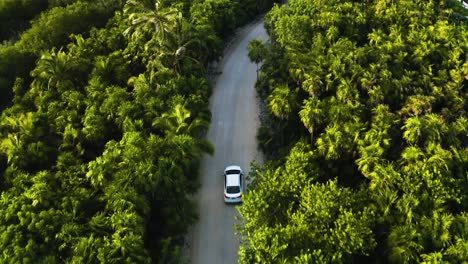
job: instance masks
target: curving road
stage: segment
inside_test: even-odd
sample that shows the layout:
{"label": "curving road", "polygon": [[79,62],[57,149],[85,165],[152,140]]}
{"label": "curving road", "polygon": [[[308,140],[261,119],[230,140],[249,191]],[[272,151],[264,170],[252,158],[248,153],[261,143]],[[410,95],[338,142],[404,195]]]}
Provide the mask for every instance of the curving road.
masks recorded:
{"label": "curving road", "polygon": [[250,169],[250,162],[254,160],[261,162],[261,155],[257,150],[256,134],[259,124],[258,116],[259,110],[254,86],[256,79],[256,65],[251,63],[247,55],[247,44],[253,39],[258,38],[267,39],[267,35],[263,26],[263,19],[245,27],[239,34],[226,51],[218,69],[223,73],[218,76],[210,102],[212,121],[207,137],[214,145],[215,151],[213,156],[206,156],[203,160],[201,166],[201,188],[196,198],[198,202],[199,212],[199,223],[194,227],[190,256],[192,264],[226,264],[237,263],[238,255],[239,241],[234,229],[235,217],[238,213],[235,206],[225,204],[223,200],[223,180],[222,173],[225,166],[232,164],[241,165],[246,175]]}

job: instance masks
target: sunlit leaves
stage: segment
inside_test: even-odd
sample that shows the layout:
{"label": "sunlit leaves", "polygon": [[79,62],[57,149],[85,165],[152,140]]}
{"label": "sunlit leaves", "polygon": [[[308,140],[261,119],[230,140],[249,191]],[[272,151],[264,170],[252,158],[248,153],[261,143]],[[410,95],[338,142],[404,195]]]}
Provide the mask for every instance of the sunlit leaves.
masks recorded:
{"label": "sunlit leaves", "polygon": [[248,45],[247,47],[248,51],[248,55],[251,61],[253,61],[257,66],[257,79],[258,77],[258,64],[263,60],[265,56],[266,50],[265,46],[262,43],[262,39],[258,39],[252,40]]}
{"label": "sunlit leaves", "polygon": [[408,143],[413,144],[419,144],[426,141],[431,142],[440,142],[447,131],[447,126],[443,118],[436,114],[428,114],[421,116],[417,116],[411,117],[407,119],[405,125],[402,127],[404,131],[403,137]]}
{"label": "sunlit leaves", "polygon": [[158,41],[162,41],[167,33],[170,31],[178,11],[166,5],[165,1],[161,0],[151,1],[153,0],[132,0],[127,2],[124,8],[124,13],[127,14],[131,25],[123,34],[130,34],[135,39],[144,38],[151,39],[153,34],[155,35]]}
{"label": "sunlit leaves", "polygon": [[[194,2],[190,9],[191,17],[198,23],[208,25],[212,27],[219,36],[224,37],[234,29],[237,23],[241,22],[236,19],[236,5],[238,1],[220,0],[210,0],[204,1]],[[245,12],[247,10],[241,10]]]}
{"label": "sunlit leaves", "polygon": [[[278,118],[279,126],[288,128],[290,133],[296,133],[296,128],[304,126],[308,131],[282,144],[287,154],[285,160],[295,159],[302,160],[290,147],[302,137],[309,136],[313,160],[302,161],[313,165],[319,176],[312,184],[337,176],[341,185],[350,186],[354,189],[363,188],[369,191],[369,205],[375,214],[368,220],[378,226],[370,227],[378,245],[372,254],[393,263],[409,263],[413,262],[442,263],[459,262],[466,254],[462,253],[466,238],[455,237],[454,220],[459,212],[466,210],[467,199],[464,194],[466,187],[466,92],[466,72],[467,32],[465,26],[451,18],[444,2],[436,3],[429,1],[320,1],[294,0],[281,7],[275,7],[266,16],[266,27],[272,40],[271,50],[283,56],[267,56],[261,74],[270,78],[266,81],[262,80],[262,98],[267,100],[271,115],[278,117],[289,109],[288,118]],[[314,250],[303,240],[312,232],[301,223],[295,226],[302,235],[290,243],[280,242],[276,246],[287,244],[289,248],[274,252],[283,254],[278,263],[288,263],[289,255],[295,242],[302,250],[295,258],[327,259],[326,245],[321,245]],[[287,198],[281,205],[264,190],[245,199],[244,204],[251,211],[249,198],[263,208],[289,207],[291,203]],[[288,216],[256,214],[246,215],[246,219],[263,218],[252,222],[259,226],[269,223],[267,219],[282,224],[262,233],[275,232],[288,236],[281,230]],[[271,166],[258,176],[270,183],[277,181],[284,165],[279,161],[277,167]],[[280,91],[278,83],[287,83],[290,91],[298,90],[297,101],[287,104],[287,93]],[[301,179],[304,190],[310,185],[299,172],[282,177]],[[262,180],[256,180],[252,193],[263,188]],[[241,254],[253,257],[246,245]],[[271,188],[284,192],[281,185],[270,184]],[[288,70],[277,71],[286,63]],[[281,107],[273,111],[272,102]],[[255,231],[254,226],[249,226],[250,235]],[[317,204],[318,197],[307,204]],[[323,222],[312,225],[317,228]],[[262,238],[271,236],[263,233]],[[304,217],[303,222],[312,219]],[[349,242],[350,238],[339,240]]]}
{"label": "sunlit leaves", "polygon": [[[205,153],[213,153],[213,146],[202,137],[209,125],[208,97],[212,89],[204,75],[206,65],[220,56],[222,48],[220,33],[228,32],[270,3],[252,1],[241,6],[256,6],[257,10],[242,10],[240,3],[231,1],[180,2],[174,1],[117,1],[77,2],[68,1],[50,1],[52,7],[32,22],[32,27],[19,37],[19,42],[2,53],[5,57],[0,68],[5,77],[1,81],[2,88],[14,84],[14,106],[5,110],[0,123],[0,150],[2,165],[0,215],[0,262],[29,263],[123,263],[179,262],[181,258],[180,237],[196,219],[195,207],[187,195],[197,191],[199,162]],[[29,65],[36,66],[30,74]]]}
{"label": "sunlit leaves", "polygon": [[50,9],[40,14],[36,20],[32,25],[32,27],[22,34],[18,44],[20,48],[28,50],[37,54],[42,51],[55,47],[59,48],[65,46],[69,41],[69,35],[73,33],[76,34],[87,33],[93,27],[100,27],[112,16],[117,6],[113,1],[103,5],[99,2],[77,1],[65,7],[59,6]]}
{"label": "sunlit leaves", "polygon": [[418,253],[422,251],[423,247],[421,239],[421,234],[417,231],[413,225],[403,225],[395,228],[391,232],[388,237],[388,245],[389,251],[388,260],[392,263],[402,263],[416,261],[418,258]]}
{"label": "sunlit leaves", "polygon": [[304,105],[302,109],[299,113],[301,120],[304,125],[308,130],[312,137],[314,129],[315,128],[320,125],[323,124],[325,116],[324,102],[316,98],[311,97],[307,100]]}
{"label": "sunlit leaves", "polygon": [[268,102],[269,110],[277,117],[283,120],[287,119],[292,109],[294,101],[294,92],[286,85],[281,85],[274,88],[271,94],[268,98]]}
{"label": "sunlit leaves", "polygon": [[[263,262],[279,262],[279,256],[291,260],[300,257],[305,249],[322,249],[313,253],[326,261],[334,261],[341,262],[352,254],[361,254],[366,255],[375,246],[369,226],[371,211],[366,209],[362,211],[354,207],[353,197],[357,200],[349,190],[337,186],[335,181],[324,184],[308,184],[299,188],[289,189],[286,184],[278,194],[292,192],[287,199],[282,199],[281,206],[289,213],[283,217],[274,217],[272,222],[261,220],[260,215],[249,217],[249,221],[241,231],[246,237],[248,245],[241,247],[240,256],[242,264],[250,261]],[[251,207],[256,205],[250,203],[254,198],[257,205],[264,206],[261,201],[268,201],[257,194],[266,194],[261,186],[256,186],[255,192],[251,192],[245,204],[240,210],[242,214],[249,212]],[[295,173],[291,170],[288,175],[283,173],[283,177],[293,178],[300,170]],[[275,212],[278,206],[268,207],[269,212]]]}

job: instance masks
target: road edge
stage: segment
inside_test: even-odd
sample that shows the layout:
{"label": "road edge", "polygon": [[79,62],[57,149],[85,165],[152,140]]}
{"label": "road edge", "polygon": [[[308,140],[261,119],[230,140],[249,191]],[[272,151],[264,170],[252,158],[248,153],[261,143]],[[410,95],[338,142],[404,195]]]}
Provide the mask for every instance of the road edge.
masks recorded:
{"label": "road edge", "polygon": [[[263,18],[264,14],[257,17],[253,20],[247,24],[235,30],[232,36],[227,40],[223,50],[223,54],[220,60],[211,63],[211,69],[213,73],[208,75],[207,78],[214,90],[217,80],[222,73],[220,71],[224,66],[226,62],[226,58],[233,52],[235,46],[260,23],[263,23]],[[182,263],[191,263],[191,259],[193,248],[193,243],[195,227],[198,223],[198,222],[189,227],[185,235],[182,250]],[[197,196],[193,195],[190,198],[196,205],[198,208],[198,203],[195,198]]]}

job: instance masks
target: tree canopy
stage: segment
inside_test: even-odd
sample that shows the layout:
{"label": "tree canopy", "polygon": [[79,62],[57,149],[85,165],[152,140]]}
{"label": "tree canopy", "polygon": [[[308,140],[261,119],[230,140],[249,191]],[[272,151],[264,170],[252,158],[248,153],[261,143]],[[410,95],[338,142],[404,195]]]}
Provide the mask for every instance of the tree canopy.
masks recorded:
{"label": "tree canopy", "polygon": [[251,175],[252,183],[240,209],[244,224],[239,227],[243,243],[240,253],[241,263],[378,263],[382,261],[392,263],[463,263],[466,259],[468,231],[466,223],[468,176],[467,98],[468,76],[468,25],[450,1],[411,1],[405,0],[333,1],[290,0],[287,5],[275,6],[266,16],[265,25],[272,41],[261,45],[267,50],[256,87],[270,114],[259,133],[259,140],[271,160]]}
{"label": "tree canopy", "polygon": [[[224,37],[234,29],[268,8],[272,4],[269,0],[260,6],[254,1],[175,1],[171,0],[99,1],[52,0],[48,1],[3,1],[0,5],[0,21],[9,21],[8,25],[2,23],[0,32],[4,43],[0,48],[0,87],[2,112],[0,122],[0,262],[17,263],[178,263],[182,261],[181,247],[187,228],[197,220],[197,212],[189,196],[197,191],[199,161],[204,153],[213,154],[213,146],[203,138],[212,116],[208,107],[211,85],[205,74],[208,63],[222,55]],[[227,24],[213,24],[210,15],[218,17]],[[22,17],[11,17],[12,12]],[[244,10],[243,5],[254,6]]]}

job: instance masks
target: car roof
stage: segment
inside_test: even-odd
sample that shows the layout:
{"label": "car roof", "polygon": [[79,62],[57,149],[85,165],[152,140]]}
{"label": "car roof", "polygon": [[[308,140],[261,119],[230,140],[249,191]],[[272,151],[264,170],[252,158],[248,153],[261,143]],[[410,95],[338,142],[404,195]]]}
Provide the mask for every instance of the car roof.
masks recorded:
{"label": "car roof", "polygon": [[240,186],[240,178],[239,174],[228,174],[230,175],[226,175],[226,186]]}
{"label": "car roof", "polygon": [[242,171],[241,167],[237,165],[229,165],[231,166],[227,166],[225,169],[225,171],[232,170],[238,170]]}

